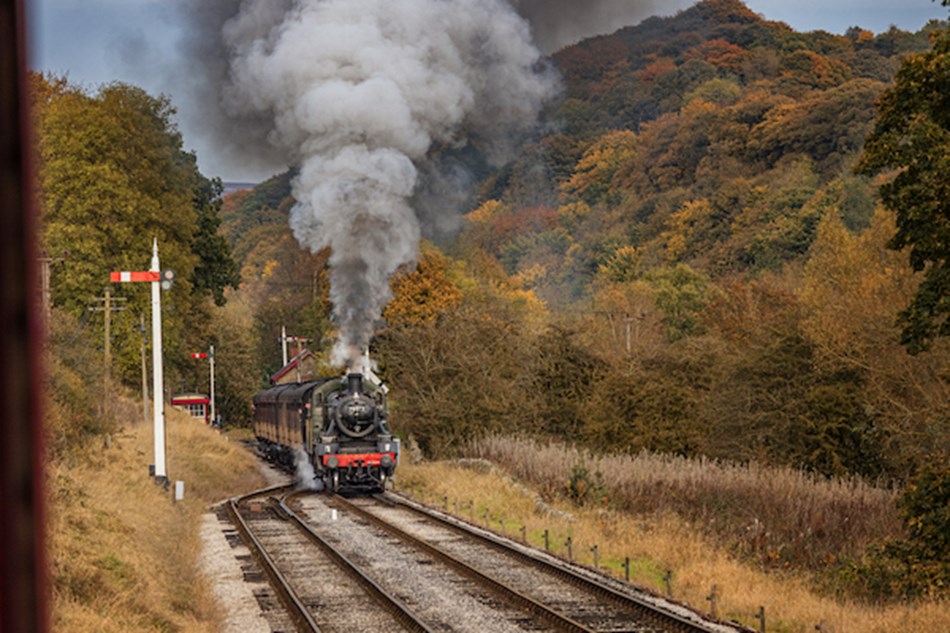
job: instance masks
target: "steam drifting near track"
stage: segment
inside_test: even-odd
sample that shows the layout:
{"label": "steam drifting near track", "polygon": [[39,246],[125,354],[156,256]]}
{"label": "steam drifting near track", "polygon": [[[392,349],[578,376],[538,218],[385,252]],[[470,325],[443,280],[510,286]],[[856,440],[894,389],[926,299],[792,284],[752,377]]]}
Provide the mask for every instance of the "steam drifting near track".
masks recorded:
{"label": "steam drifting near track", "polygon": [[333,361],[355,368],[390,295],[388,279],[399,266],[416,259],[422,219],[438,222],[430,210],[418,214],[411,203],[423,180],[440,171],[431,164],[437,154],[470,146],[495,163],[505,158],[513,139],[533,126],[543,103],[558,87],[532,42],[528,25],[505,0],[245,0],[223,25],[220,39],[229,59],[220,92],[225,112],[234,120],[253,121],[287,162],[300,166],[292,189],[297,202],[290,220],[296,238],[312,251],[331,246],[331,298],[339,334]]}

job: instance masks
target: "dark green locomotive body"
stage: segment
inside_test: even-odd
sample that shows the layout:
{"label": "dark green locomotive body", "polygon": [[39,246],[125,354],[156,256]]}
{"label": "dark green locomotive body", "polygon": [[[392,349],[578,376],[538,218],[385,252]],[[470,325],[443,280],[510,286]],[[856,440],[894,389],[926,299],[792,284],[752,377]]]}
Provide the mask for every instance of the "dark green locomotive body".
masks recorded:
{"label": "dark green locomotive body", "polygon": [[313,469],[317,487],[337,491],[343,489],[381,490],[394,473],[399,453],[399,440],[393,437],[389,428],[385,389],[356,372],[344,377],[278,385],[260,392],[254,398],[254,432],[262,448],[272,459],[291,465],[304,455]]}

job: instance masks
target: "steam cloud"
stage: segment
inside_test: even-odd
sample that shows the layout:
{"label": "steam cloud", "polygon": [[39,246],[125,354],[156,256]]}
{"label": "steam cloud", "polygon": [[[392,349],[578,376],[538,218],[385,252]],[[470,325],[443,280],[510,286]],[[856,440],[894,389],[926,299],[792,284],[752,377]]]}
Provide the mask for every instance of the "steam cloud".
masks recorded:
{"label": "steam cloud", "polygon": [[299,445],[294,450],[295,474],[294,480],[298,489],[305,489],[319,492],[323,490],[323,480],[317,478],[309,456]]}
{"label": "steam cloud", "polygon": [[455,210],[464,204],[471,177],[466,161],[474,154],[494,164],[507,159],[515,141],[534,124],[542,104],[558,90],[553,73],[544,65],[537,47],[547,52],[581,37],[635,22],[654,12],[654,0],[429,0],[182,0],[178,8],[188,31],[183,50],[190,67],[175,79],[191,81],[192,102],[206,105],[197,112],[204,132],[248,168],[293,164],[300,169],[292,187],[297,203],[290,222],[298,241],[313,251],[331,246],[331,298],[340,335],[332,360],[355,368],[389,297],[388,277],[401,265],[415,260],[419,238],[451,234],[459,222]]}
{"label": "steam cloud", "polygon": [[[557,83],[532,42],[529,26],[506,0],[244,0],[235,14],[234,3],[211,3],[203,17],[212,22],[230,12],[221,29],[220,41],[229,61],[213,70],[222,78],[220,96],[229,119],[247,123],[246,136],[264,138],[286,162],[300,167],[292,189],[298,203],[291,213],[291,226],[298,241],[313,251],[331,246],[331,297],[339,335],[333,361],[355,368],[390,295],[388,280],[396,268],[415,259],[422,227],[412,204],[417,191],[436,192],[447,185],[434,183],[433,176],[453,173],[439,165],[438,156],[473,147],[491,163],[506,160],[514,140],[533,126],[543,103],[556,92]],[[438,214],[427,208],[419,214],[438,225]]]}

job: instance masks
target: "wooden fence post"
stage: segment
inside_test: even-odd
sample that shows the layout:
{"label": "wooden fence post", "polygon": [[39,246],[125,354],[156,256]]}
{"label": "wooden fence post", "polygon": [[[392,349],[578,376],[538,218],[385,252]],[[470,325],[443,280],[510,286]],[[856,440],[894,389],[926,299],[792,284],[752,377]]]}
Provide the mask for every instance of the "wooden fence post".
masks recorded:
{"label": "wooden fence post", "polygon": [[710,602],[710,616],[712,620],[718,621],[718,600],[717,585],[713,583],[710,595],[705,598]]}

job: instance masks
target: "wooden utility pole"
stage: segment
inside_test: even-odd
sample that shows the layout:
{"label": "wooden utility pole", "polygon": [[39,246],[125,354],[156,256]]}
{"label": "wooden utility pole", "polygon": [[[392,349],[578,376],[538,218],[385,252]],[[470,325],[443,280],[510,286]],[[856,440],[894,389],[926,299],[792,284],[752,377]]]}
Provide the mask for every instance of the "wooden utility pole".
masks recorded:
{"label": "wooden utility pole", "polygon": [[93,298],[95,302],[103,304],[91,307],[90,310],[96,312],[102,311],[104,315],[104,351],[103,394],[102,405],[103,415],[108,415],[110,402],[111,380],[111,313],[127,310],[123,304],[127,299],[123,297],[112,297],[111,287],[107,286],[104,290],[103,296]]}
{"label": "wooden utility pole", "polygon": [[[104,357],[106,381],[111,373],[111,288],[107,286],[104,290]],[[108,390],[104,390],[104,394],[108,394]]]}
{"label": "wooden utility pole", "polygon": [[51,311],[51,263],[60,262],[65,261],[65,257],[50,257],[45,255],[38,258],[40,264],[41,282],[41,294],[42,312],[46,323],[49,323]]}
{"label": "wooden utility pole", "polygon": [[95,305],[89,308],[90,311],[97,312],[104,312],[104,357],[105,373],[111,375],[111,314],[114,312],[120,312],[126,310],[125,302],[128,300],[124,297],[113,297],[111,293],[111,287],[105,287],[103,296],[94,297],[92,301],[99,305]]}

